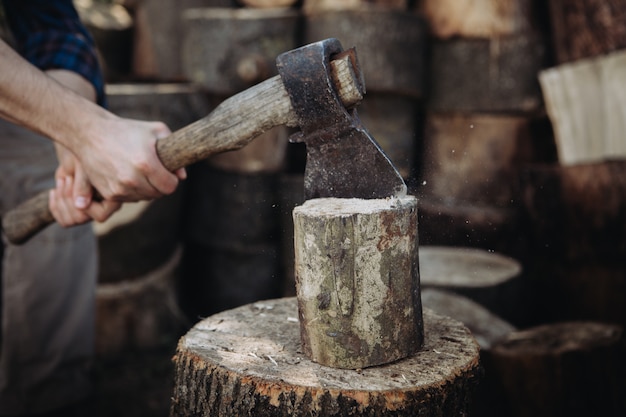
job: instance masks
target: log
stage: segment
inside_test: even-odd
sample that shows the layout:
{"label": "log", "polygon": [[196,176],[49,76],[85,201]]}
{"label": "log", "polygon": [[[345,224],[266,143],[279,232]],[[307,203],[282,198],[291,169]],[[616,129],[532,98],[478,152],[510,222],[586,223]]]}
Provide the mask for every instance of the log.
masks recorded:
{"label": "log", "polygon": [[478,357],[479,347],[467,329],[457,321],[440,316],[429,310],[424,311],[425,344],[423,349],[410,357],[392,364],[353,371],[326,367],[310,361],[301,352],[297,303],[294,297],[248,305],[212,316],[198,323],[180,340],[175,357],[175,386],[170,416],[177,417],[196,415],[229,416],[317,416],[321,417],[334,416],[449,416],[466,414],[480,373]]}
{"label": "log", "polygon": [[238,2],[247,7],[266,8],[289,7],[295,4],[297,0],[238,0]]}
{"label": "log", "polygon": [[176,292],[180,261],[182,250],[180,245],[175,252],[168,257],[152,270],[141,276],[129,277],[110,282],[98,282],[95,298],[96,302],[95,345],[96,354],[101,357],[114,357],[127,352],[155,349],[173,345],[189,326],[179,305]]}
{"label": "log", "polygon": [[308,43],[335,36],[345,45],[355,46],[358,53],[360,66],[364,75],[368,92],[379,92],[404,95],[415,98],[423,98],[425,50],[426,45],[424,21],[417,15],[395,10],[380,8],[364,8],[360,9],[318,12],[305,15],[304,42]]}
{"label": "log", "polygon": [[552,123],[558,152],[559,162],[564,165],[571,165],[626,157],[626,143],[623,139],[623,133],[626,128],[626,111],[621,104],[626,100],[625,86],[626,70],[626,52],[620,51],[609,54],[560,65],[540,72],[539,79],[545,101],[546,109]]}
{"label": "log", "polygon": [[419,251],[421,284],[423,288],[430,288],[450,291],[464,296],[482,305],[489,310],[502,317],[507,318],[512,317],[519,318],[524,309],[522,280],[521,275],[522,270],[521,265],[516,259],[490,251],[476,248],[450,247],[420,245]]}
{"label": "log", "polygon": [[429,110],[497,113],[508,112],[531,114],[541,111],[542,99],[537,74],[545,65],[544,61],[546,54],[545,42],[540,35],[524,33],[491,39],[469,38],[457,38],[446,40],[434,40],[431,45],[431,52],[426,58],[430,65],[426,70],[429,86],[427,97],[427,106]]}
{"label": "log", "polygon": [[504,209],[482,204],[474,204],[434,201],[420,196],[419,206],[420,245],[476,247],[496,251],[501,253],[516,254],[525,251],[528,239],[527,232],[523,227],[521,210],[508,208]]}
{"label": "log", "polygon": [[419,274],[417,260],[417,201],[415,197],[408,197],[369,200],[328,198],[309,200],[294,209],[294,232],[296,287],[301,324],[302,348],[305,355],[315,362],[331,367],[353,369],[389,363],[412,355],[422,346],[424,337],[419,287]]}
{"label": "log", "polygon": [[430,288],[424,288],[421,293],[423,308],[432,310],[438,314],[450,317],[461,322],[469,329],[481,348],[481,352],[490,350],[493,345],[503,339],[511,333],[517,330],[515,326],[503,319],[481,305],[468,298],[449,291]]}
{"label": "log", "polygon": [[408,179],[413,175],[416,168],[415,162],[417,150],[416,134],[421,130],[418,117],[420,105],[419,101],[412,98],[399,95],[370,93],[365,96],[358,109],[359,117],[368,130],[376,140],[403,178]]}
{"label": "log", "polygon": [[622,0],[548,0],[549,5],[553,45],[557,62],[559,64],[597,56],[612,52],[626,47],[626,2]]}
{"label": "log", "polygon": [[432,35],[438,38],[445,39],[457,36],[461,37],[494,38],[522,33],[530,31],[533,25],[533,0],[504,1],[500,0],[421,0],[416,3],[415,9],[424,16],[429,23],[429,30]]}
{"label": "log", "polygon": [[550,164],[529,166],[523,177],[524,201],[525,210],[530,220],[532,241],[535,253],[567,261],[590,259],[597,261],[623,261],[626,252],[626,161],[616,160],[567,166]]}
{"label": "log", "polygon": [[514,332],[492,347],[485,364],[485,372],[495,378],[501,390],[500,396],[494,398],[495,402],[503,400],[501,414],[515,417],[570,416],[588,416],[592,415],[621,416],[626,413],[624,366],[625,341],[623,327],[594,322],[564,322],[544,325]]}
{"label": "log", "polygon": [[311,13],[331,11],[351,10],[368,8],[369,7],[374,7],[382,9],[395,10],[407,10],[408,8],[409,0],[303,0],[303,4],[302,8],[305,13]]}
{"label": "log", "polygon": [[519,204],[521,197],[519,181],[523,168],[529,163],[537,160],[537,151],[531,138],[531,121],[528,117],[503,115],[446,113],[427,112],[423,137],[423,143],[418,164],[421,168],[419,179],[419,194],[421,198],[442,203],[470,203],[502,208],[512,208]]}
{"label": "log", "polygon": [[122,117],[151,121],[157,120],[162,121],[173,131],[180,129],[207,115],[215,107],[206,93],[196,86],[186,83],[117,83],[106,85],[106,91],[108,107],[113,113]]}
{"label": "log", "polygon": [[286,152],[288,141],[288,137],[291,130],[285,126],[277,126],[258,136],[248,145],[238,150],[214,155],[207,160],[208,164],[215,169],[233,173],[246,174],[263,174],[276,173],[282,170],[285,164]]}
{"label": "log", "polygon": [[185,255],[182,261],[181,294],[186,313],[191,317],[205,316],[262,299],[280,296],[282,277],[280,273],[279,250],[278,196],[276,188],[277,178],[276,174],[237,174],[214,169],[201,162],[190,169],[185,192],[185,216],[183,220]]}
{"label": "log", "polygon": [[184,28],[181,49],[183,70],[187,78],[215,94],[230,96],[277,74],[276,58],[279,54],[296,48],[298,28],[301,23],[299,13],[293,9],[215,8],[198,8],[184,11],[182,17]]}

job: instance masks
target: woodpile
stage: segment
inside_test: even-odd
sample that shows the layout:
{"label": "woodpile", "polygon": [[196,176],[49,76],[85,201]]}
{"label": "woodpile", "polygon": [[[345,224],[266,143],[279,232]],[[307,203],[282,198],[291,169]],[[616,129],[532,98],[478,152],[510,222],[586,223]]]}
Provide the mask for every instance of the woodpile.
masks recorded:
{"label": "woodpile", "polygon": [[[336,325],[353,340],[365,341],[368,335],[354,332],[354,311],[326,308],[333,299],[323,291],[307,302],[296,283],[306,275],[295,260],[316,255],[302,248],[302,229],[315,236],[312,219],[294,221],[293,211],[304,210],[303,177],[306,155],[302,144],[286,144],[293,129],[275,128],[239,151],[216,156],[189,168],[189,179],[173,198],[125,207],[122,213],[98,231],[101,244],[100,352],[154,347],[157,334],[167,336],[207,315],[180,340],[175,361],[177,376],[172,415],[230,415],[235,412],[254,415],[415,415],[418,401],[422,415],[490,415],[625,415],[623,373],[626,278],[626,225],[624,80],[626,0],[416,0],[300,0],[117,0],[113,8],[87,5],[82,14],[96,36],[109,83],[110,109],[123,116],[164,121],[174,130],[202,117],[227,97],[276,74],[275,59],[282,52],[328,37],[337,37],[345,48],[356,46],[368,93],[357,109],[360,118],[405,179],[417,200],[419,269],[408,274],[422,282],[411,308],[424,304],[423,329],[400,317],[378,316],[380,329],[388,322],[403,323],[402,336],[381,332],[391,349],[375,352],[364,349],[340,354],[318,341],[336,333],[321,325]],[[333,277],[350,276],[350,267],[365,261],[355,257],[332,267]],[[331,275],[322,258],[312,259],[322,282]],[[337,291],[358,305],[358,284]],[[354,254],[354,246],[329,243],[330,253]],[[478,356],[484,369],[477,392],[474,388],[479,379]],[[398,294],[394,302],[406,306],[409,299]],[[424,338],[420,349],[407,342]],[[451,284],[454,273],[466,281]],[[454,258],[438,259],[442,253],[454,253]],[[260,303],[280,296],[297,297]],[[245,328],[250,339],[234,329]],[[95,19],[97,9],[107,20]]]}

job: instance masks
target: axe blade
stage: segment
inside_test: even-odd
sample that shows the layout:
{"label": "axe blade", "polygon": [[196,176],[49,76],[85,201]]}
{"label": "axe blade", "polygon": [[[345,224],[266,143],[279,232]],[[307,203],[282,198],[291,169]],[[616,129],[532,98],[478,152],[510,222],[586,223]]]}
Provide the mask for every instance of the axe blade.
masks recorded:
{"label": "axe blade", "polygon": [[352,125],[339,130],[331,128],[326,129],[318,134],[303,138],[307,149],[307,160],[305,169],[304,188],[305,199],[329,197],[373,199],[405,196],[407,192],[407,187],[403,179],[387,156],[374,139],[360,122],[356,114],[356,110],[352,110]]}

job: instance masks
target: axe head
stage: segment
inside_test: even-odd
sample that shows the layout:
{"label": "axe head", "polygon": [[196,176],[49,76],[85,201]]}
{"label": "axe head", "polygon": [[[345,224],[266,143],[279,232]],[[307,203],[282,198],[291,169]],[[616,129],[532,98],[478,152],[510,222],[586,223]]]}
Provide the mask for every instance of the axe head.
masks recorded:
{"label": "axe head", "polygon": [[[407,188],[401,176],[380,147],[359,120],[356,109],[346,110],[339,97],[332,77],[329,63],[333,57],[343,52],[341,45],[337,39],[328,39],[281,54],[277,59],[278,70],[297,117],[301,132],[296,135],[294,141],[302,141],[306,143],[307,157],[305,172],[305,199],[328,197],[373,199],[406,195]],[[365,90],[354,50],[351,50],[352,63],[363,90]]]}

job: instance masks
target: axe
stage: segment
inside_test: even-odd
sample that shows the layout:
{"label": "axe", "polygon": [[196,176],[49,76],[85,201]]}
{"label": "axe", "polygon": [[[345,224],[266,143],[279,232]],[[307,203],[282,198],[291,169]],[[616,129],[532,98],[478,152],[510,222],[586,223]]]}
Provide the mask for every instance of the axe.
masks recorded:
{"label": "axe", "polygon": [[[278,75],[226,99],[208,115],[156,142],[156,151],[162,163],[168,170],[173,171],[202,160],[214,154],[238,149],[246,145],[257,136],[275,126],[284,125],[301,128],[290,140],[306,143],[307,157],[304,179],[305,199],[328,197],[371,199],[405,195],[407,188],[402,178],[380,147],[360,122],[355,107],[363,98],[365,88],[354,48],[344,51],[338,39],[331,38],[283,53],[277,57]],[[48,206],[48,192],[44,191],[6,214],[2,220],[2,228],[9,241],[15,244],[23,243],[54,220]]]}

